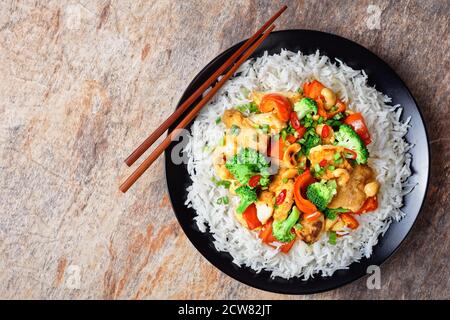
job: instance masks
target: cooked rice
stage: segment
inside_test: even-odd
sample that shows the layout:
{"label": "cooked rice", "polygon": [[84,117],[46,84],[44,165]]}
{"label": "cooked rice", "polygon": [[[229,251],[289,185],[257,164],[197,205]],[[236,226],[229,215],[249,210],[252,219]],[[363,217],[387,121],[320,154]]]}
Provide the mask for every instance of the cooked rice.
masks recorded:
{"label": "cooked rice", "polygon": [[[199,229],[205,233],[207,225],[214,238],[214,244],[217,250],[230,253],[235,264],[247,266],[258,272],[262,270],[271,271],[273,277],[278,276],[284,278],[299,277],[305,280],[317,274],[330,277],[338,269],[346,269],[351,263],[371,255],[373,246],[377,244],[379,235],[385,232],[392,221],[401,219],[404,214],[400,209],[403,196],[412,188],[406,184],[407,178],[411,175],[410,166],[409,144],[403,138],[407,132],[409,119],[404,122],[399,121],[402,110],[399,106],[390,105],[391,99],[374,88],[367,85],[367,77],[364,71],[353,70],[342,62],[332,63],[328,57],[319,54],[305,55],[284,50],[280,54],[270,55],[266,52],[263,56],[255,60],[251,60],[242,65],[235,77],[227,82],[198,116],[191,128],[192,137],[185,149],[189,158],[188,163],[188,171],[193,182],[189,188],[186,204],[195,209],[197,214],[195,218]],[[297,241],[289,253],[284,254],[262,243],[255,232],[251,232],[239,224],[234,216],[234,207],[238,201],[237,197],[231,197],[230,205],[217,204],[218,198],[228,195],[228,190],[218,186],[212,181],[215,174],[211,159],[212,148],[217,146],[225,128],[222,123],[216,124],[215,120],[222,115],[224,110],[249,101],[246,97],[251,90],[266,91],[295,91],[302,83],[316,79],[339,94],[348,104],[349,109],[362,112],[370,131],[373,142],[368,147],[370,154],[369,164],[375,169],[381,188],[378,196],[379,208],[374,212],[357,217],[360,227],[346,236],[338,238],[336,245],[329,244],[326,233],[315,243],[308,245],[301,241]]]}

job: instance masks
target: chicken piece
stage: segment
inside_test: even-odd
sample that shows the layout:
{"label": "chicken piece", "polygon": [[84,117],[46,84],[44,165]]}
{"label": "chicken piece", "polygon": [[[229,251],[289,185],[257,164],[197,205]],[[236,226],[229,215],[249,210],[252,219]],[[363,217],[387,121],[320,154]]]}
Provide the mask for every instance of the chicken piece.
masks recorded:
{"label": "chicken piece", "polygon": [[250,94],[249,98],[259,106],[263,97],[267,94],[270,93],[274,93],[282,95],[286,97],[290,101],[292,105],[301,100],[302,96],[300,93],[296,92],[289,91],[279,92],[266,92],[254,91]]}
{"label": "chicken piece", "polygon": [[274,200],[273,202],[274,194],[271,192],[266,190],[261,192],[255,204],[256,207],[258,220],[263,224],[265,224],[270,218],[273,214],[274,208]]}
{"label": "chicken piece", "polygon": [[254,123],[237,110],[230,109],[225,111],[222,117],[223,122],[227,128],[231,128],[234,126],[238,127],[237,133],[231,134],[227,134],[225,138],[225,143],[226,145],[230,143],[231,145],[235,146],[235,153],[240,148],[250,148],[254,149],[263,154],[267,154],[267,148],[269,141],[269,136],[256,129],[258,125]]}
{"label": "chicken piece", "polygon": [[265,113],[253,114],[249,116],[249,120],[250,120],[255,124],[259,126],[268,125],[270,129],[271,134],[278,134],[285,126],[285,124],[280,120],[278,118],[273,112],[267,112],[269,113]]}
{"label": "chicken piece", "polygon": [[305,220],[303,220],[300,222],[303,228],[296,230],[296,232],[300,239],[307,243],[312,243],[318,240],[320,236],[325,229],[325,219],[323,215],[320,215],[322,216],[318,219],[312,222]]}
{"label": "chicken piece", "polygon": [[250,128],[254,129],[255,128],[255,124],[243,115],[240,111],[233,109],[227,109],[229,110],[225,110],[222,116],[222,121],[227,128],[231,128],[234,125],[240,128],[241,129],[246,128]]}
{"label": "chicken piece", "polygon": [[369,182],[374,181],[374,172],[369,166],[365,165],[356,165],[350,173],[350,177],[348,182],[344,185],[337,185],[337,193],[333,199],[328,206],[330,208],[345,208],[355,212],[359,210],[363,204],[367,197],[364,191],[365,185]]}
{"label": "chicken piece", "polygon": [[278,174],[274,178],[274,179],[269,185],[269,191],[273,192],[276,198],[283,190],[286,190],[286,195],[284,200],[282,203],[275,206],[273,217],[274,217],[274,220],[284,220],[287,218],[288,214],[291,209],[294,202],[294,180],[290,179],[283,181],[282,175],[285,169],[281,169]]}

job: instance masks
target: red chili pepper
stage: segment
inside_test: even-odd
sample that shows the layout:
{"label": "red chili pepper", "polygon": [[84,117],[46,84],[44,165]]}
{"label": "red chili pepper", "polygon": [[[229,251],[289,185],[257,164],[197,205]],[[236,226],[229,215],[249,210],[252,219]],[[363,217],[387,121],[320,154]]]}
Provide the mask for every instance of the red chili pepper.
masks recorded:
{"label": "red chili pepper", "polygon": [[262,227],[259,233],[259,238],[262,239],[263,242],[270,245],[272,243],[277,241],[277,240],[273,235],[273,230],[272,226],[273,220],[271,217]]}
{"label": "red chili pepper", "polygon": [[287,141],[291,144],[295,143],[297,140],[297,138],[293,135],[287,135],[286,138]]}
{"label": "red chili pepper", "polygon": [[290,118],[290,122],[292,126],[296,131],[298,134],[298,135],[297,139],[301,139],[305,133],[306,132],[306,128],[303,126],[301,124],[299,120],[296,112],[291,112]]}
{"label": "red chili pepper", "polygon": [[281,205],[284,201],[286,197],[287,190],[285,189],[283,189],[278,195],[276,198],[276,205]]}
{"label": "red chili pepper", "polygon": [[248,185],[252,188],[256,187],[258,185],[261,178],[261,176],[260,175],[256,175],[252,177],[251,177],[248,183]]}
{"label": "red chili pepper", "polygon": [[330,132],[330,127],[328,125],[324,125],[322,129],[322,130],[321,134],[322,138],[327,138],[329,136]]}
{"label": "red chili pepper", "polygon": [[293,128],[297,130],[301,125],[296,112],[291,112],[290,117],[290,121]]}
{"label": "red chili pepper", "polygon": [[327,164],[327,160],[325,159],[324,159],[319,162],[320,167],[325,167]]}

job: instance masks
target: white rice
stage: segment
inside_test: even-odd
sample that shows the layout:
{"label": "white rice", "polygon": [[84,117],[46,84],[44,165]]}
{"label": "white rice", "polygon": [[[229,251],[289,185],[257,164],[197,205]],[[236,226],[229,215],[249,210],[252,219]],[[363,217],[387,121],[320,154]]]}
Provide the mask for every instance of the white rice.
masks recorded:
{"label": "white rice", "polygon": [[[319,54],[305,55],[284,50],[280,54],[270,55],[266,53],[258,59],[249,61],[242,65],[235,77],[227,82],[198,116],[192,127],[192,137],[184,150],[188,153],[188,170],[194,183],[188,189],[187,205],[194,208],[197,212],[196,221],[199,229],[205,233],[207,225],[214,238],[214,244],[217,250],[230,253],[235,264],[247,266],[258,272],[264,269],[270,271],[273,277],[278,276],[284,278],[299,277],[305,280],[317,274],[330,277],[338,269],[346,269],[351,263],[370,256],[380,234],[384,234],[392,221],[401,219],[404,214],[400,209],[403,197],[412,187],[405,184],[410,174],[410,156],[407,152],[410,146],[403,138],[407,132],[409,119],[404,122],[399,121],[402,110],[399,106],[390,106],[391,99],[367,84],[367,77],[364,71],[354,70],[340,61],[333,63],[326,57]],[[348,104],[349,109],[362,112],[370,131],[373,142],[368,146],[370,154],[369,164],[374,168],[381,186],[378,198],[379,208],[374,212],[358,216],[360,227],[346,236],[338,238],[336,245],[329,244],[327,234],[323,235],[320,240],[310,246],[299,240],[287,255],[262,243],[255,232],[251,232],[240,225],[234,216],[234,207],[238,201],[237,197],[231,197],[230,205],[216,204],[217,199],[228,194],[225,188],[216,186],[212,181],[215,175],[211,160],[212,147],[206,149],[204,145],[216,147],[226,127],[214,122],[225,110],[245,102],[249,91],[294,91],[305,82],[316,79],[339,94]]]}

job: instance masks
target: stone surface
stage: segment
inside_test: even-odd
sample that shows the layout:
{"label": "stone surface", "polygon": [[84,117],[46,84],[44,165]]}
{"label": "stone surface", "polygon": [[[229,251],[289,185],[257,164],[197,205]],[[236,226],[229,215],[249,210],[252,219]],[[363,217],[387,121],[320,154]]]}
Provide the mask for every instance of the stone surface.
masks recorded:
{"label": "stone surface", "polygon": [[[226,276],[209,264],[192,246],[177,223],[168,199],[161,158],[125,196],[118,191],[119,184],[131,171],[122,161],[146,135],[171,113],[187,84],[203,66],[224,49],[250,35],[281,5],[281,1],[211,1],[3,1],[0,5],[0,252],[0,298],[127,298],[215,298],[252,299],[275,298],[325,299],[450,298],[449,261],[450,255],[449,216],[445,214],[449,206],[449,118],[446,113],[450,110],[449,1],[282,1],[290,7],[277,23],[278,29],[301,28],[321,30],[338,34],[358,42],[372,50],[391,65],[405,81],[420,105],[428,128],[432,155],[430,187],[423,211],[409,236],[394,257],[382,266],[382,290],[367,290],[365,278],[331,292],[302,297],[277,295],[250,288]],[[372,3],[382,11],[380,29],[371,29],[373,12],[367,9]]]}

